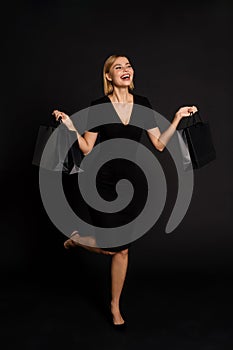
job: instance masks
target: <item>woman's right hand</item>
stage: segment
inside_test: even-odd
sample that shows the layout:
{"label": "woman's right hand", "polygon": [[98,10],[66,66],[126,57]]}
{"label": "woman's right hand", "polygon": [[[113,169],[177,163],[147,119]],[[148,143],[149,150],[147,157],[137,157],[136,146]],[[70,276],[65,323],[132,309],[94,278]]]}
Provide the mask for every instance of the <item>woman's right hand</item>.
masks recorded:
{"label": "woman's right hand", "polygon": [[194,113],[198,111],[197,107],[195,106],[183,106],[185,107],[181,107],[176,113],[175,116],[180,120],[185,117],[190,117],[191,113]]}
{"label": "woman's right hand", "polygon": [[55,118],[58,121],[60,117],[62,121],[70,131],[74,131],[77,132],[77,131],[72,121],[68,115],[63,112],[62,112],[58,110],[54,110],[52,113],[52,114]]}

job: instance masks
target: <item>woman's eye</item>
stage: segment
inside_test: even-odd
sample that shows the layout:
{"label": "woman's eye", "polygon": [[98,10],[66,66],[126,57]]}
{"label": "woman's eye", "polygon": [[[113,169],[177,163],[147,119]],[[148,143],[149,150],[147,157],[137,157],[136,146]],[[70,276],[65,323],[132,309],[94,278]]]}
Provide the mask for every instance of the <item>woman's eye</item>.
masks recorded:
{"label": "woman's eye", "polygon": [[[118,70],[123,68],[121,66],[117,66],[116,68],[115,66],[115,69],[119,69]],[[132,68],[132,66],[131,65],[127,65],[126,68]]]}

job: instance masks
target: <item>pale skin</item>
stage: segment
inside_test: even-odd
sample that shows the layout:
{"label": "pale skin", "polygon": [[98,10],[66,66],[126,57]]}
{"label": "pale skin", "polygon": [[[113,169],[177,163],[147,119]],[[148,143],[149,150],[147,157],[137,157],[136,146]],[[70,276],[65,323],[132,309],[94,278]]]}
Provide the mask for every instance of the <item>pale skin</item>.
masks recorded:
{"label": "pale skin", "polygon": [[[95,238],[91,237],[80,237],[78,232],[74,232],[71,238],[65,241],[64,246],[67,248],[80,246],[92,252],[108,255],[111,255],[112,259],[111,266],[111,310],[114,324],[119,325],[125,322],[120,310],[120,298],[126,276],[128,264],[128,249],[125,249],[119,252],[113,252],[104,250],[96,246]],[[108,96],[113,105],[121,121],[125,126],[129,123],[133,105],[133,96],[130,92],[129,87],[133,80],[134,74],[134,70],[127,57],[118,57],[112,65],[108,73],[106,73],[106,79],[111,82],[113,89],[112,93]],[[167,129],[161,133],[159,127],[147,130],[148,136],[156,150],[162,152],[174,133],[181,119],[190,116],[190,112],[194,113],[198,110],[196,106],[185,106],[178,109],[172,121]],[[52,113],[57,120],[60,117],[69,130],[76,132],[80,148],[84,155],[87,155],[94,147],[98,134],[97,132],[90,132],[86,130],[82,137],[74,126],[69,116],[65,113],[59,110],[54,110]]]}

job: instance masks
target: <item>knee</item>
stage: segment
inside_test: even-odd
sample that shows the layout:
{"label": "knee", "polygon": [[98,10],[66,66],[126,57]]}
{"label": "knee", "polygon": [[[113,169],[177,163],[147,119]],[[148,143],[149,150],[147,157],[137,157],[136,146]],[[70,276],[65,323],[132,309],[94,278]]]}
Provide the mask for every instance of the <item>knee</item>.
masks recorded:
{"label": "knee", "polygon": [[124,249],[117,253],[123,258],[126,258],[128,255],[128,248],[126,249]]}

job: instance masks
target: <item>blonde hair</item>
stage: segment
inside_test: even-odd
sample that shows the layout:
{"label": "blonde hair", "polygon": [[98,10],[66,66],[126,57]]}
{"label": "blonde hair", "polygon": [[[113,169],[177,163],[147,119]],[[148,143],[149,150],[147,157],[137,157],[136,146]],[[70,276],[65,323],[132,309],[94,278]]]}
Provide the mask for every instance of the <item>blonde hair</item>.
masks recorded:
{"label": "blonde hair", "polygon": [[[110,55],[105,61],[103,69],[103,80],[104,94],[107,95],[111,94],[113,90],[112,82],[107,79],[106,77],[106,73],[109,73],[111,67],[114,63],[117,58],[122,57],[124,57],[128,58],[124,55]],[[130,90],[132,90],[134,89],[134,85],[133,81],[132,81],[129,87]]]}

